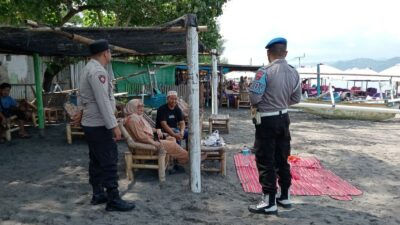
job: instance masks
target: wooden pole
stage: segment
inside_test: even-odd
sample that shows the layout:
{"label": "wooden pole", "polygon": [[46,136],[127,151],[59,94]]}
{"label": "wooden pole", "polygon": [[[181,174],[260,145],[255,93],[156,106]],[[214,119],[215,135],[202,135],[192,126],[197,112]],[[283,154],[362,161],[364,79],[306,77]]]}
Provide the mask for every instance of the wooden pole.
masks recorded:
{"label": "wooden pole", "polygon": [[191,179],[191,188],[192,192],[197,193],[201,193],[201,180],[200,161],[201,157],[200,142],[200,136],[199,113],[199,73],[198,50],[198,35],[196,27],[189,25],[187,28],[186,38],[187,54],[187,61],[188,69],[190,94],[189,99],[189,106],[190,110],[189,115],[189,141],[190,157]]}
{"label": "wooden pole", "polygon": [[44,137],[44,110],[43,106],[42,89],[42,85],[40,73],[40,59],[38,54],[36,52],[34,55],[33,53],[34,67],[35,84],[36,88],[36,97],[37,109],[39,124],[39,133],[41,137]]}
{"label": "wooden pole", "polygon": [[333,109],[337,109],[347,111],[356,111],[369,112],[388,113],[395,113],[400,114],[400,110],[398,109],[389,108],[381,107],[368,107],[360,106],[340,105],[336,105],[333,107],[329,104],[308,103],[306,103],[302,102],[297,104],[293,105],[293,107],[308,108]]}
{"label": "wooden pole", "polygon": [[218,92],[217,94],[218,88],[218,83],[217,64],[217,53],[216,49],[214,49],[211,51],[212,55],[212,114],[218,114]]}
{"label": "wooden pole", "polygon": [[317,95],[318,97],[321,93],[321,89],[320,88],[321,84],[320,83],[320,65],[322,64],[318,63],[317,66]]}
{"label": "wooden pole", "polygon": [[[220,69],[219,84],[220,90],[219,95],[220,93],[220,98],[222,98],[225,87],[224,84],[224,76],[223,69],[225,69],[221,66],[220,65]],[[227,100],[228,102],[228,107],[229,105],[229,99]],[[219,103],[221,104],[221,100]]]}

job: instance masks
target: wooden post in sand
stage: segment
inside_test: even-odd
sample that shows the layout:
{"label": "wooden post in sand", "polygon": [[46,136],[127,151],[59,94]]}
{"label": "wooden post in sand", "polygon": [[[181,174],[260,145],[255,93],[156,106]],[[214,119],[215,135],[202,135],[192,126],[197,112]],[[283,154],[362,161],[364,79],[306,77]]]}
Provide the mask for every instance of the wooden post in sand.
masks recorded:
{"label": "wooden post in sand", "polygon": [[34,65],[34,72],[35,78],[37,106],[37,111],[39,123],[39,133],[41,137],[44,137],[44,110],[42,98],[42,87],[40,69],[40,59],[38,54],[36,52],[34,55],[33,53]]}
{"label": "wooden post in sand", "polygon": [[[200,161],[201,157],[200,142],[199,109],[199,73],[198,50],[198,41],[197,24],[188,22],[187,25],[186,41],[187,51],[187,61],[189,77],[189,88],[190,92],[189,101],[189,132],[188,139],[189,137],[190,160],[191,186],[192,192],[197,193],[201,193],[201,180]],[[188,21],[196,21],[189,18]],[[188,17],[195,16],[189,14]]]}
{"label": "wooden post in sand", "polygon": [[217,92],[218,88],[218,83],[217,64],[217,53],[216,49],[214,49],[211,51],[212,57],[212,114],[218,114],[218,96]]}

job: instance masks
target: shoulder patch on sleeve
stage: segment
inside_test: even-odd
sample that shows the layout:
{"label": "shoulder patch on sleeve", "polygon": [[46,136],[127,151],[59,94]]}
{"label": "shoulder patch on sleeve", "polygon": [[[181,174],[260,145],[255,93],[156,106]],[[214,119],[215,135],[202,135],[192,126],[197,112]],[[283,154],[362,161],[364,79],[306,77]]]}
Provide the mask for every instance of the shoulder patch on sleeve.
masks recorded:
{"label": "shoulder patch on sleeve", "polygon": [[249,91],[251,92],[259,95],[264,93],[267,85],[267,72],[265,68],[260,68],[257,72],[255,76],[255,78],[251,85],[250,84]]}
{"label": "shoulder patch on sleeve", "polygon": [[256,73],[255,78],[255,80],[257,80],[261,79],[262,75],[263,77],[264,72],[261,70],[260,70]]}
{"label": "shoulder patch on sleeve", "polygon": [[98,78],[100,81],[100,82],[104,84],[106,81],[106,76],[104,75],[99,75]]}

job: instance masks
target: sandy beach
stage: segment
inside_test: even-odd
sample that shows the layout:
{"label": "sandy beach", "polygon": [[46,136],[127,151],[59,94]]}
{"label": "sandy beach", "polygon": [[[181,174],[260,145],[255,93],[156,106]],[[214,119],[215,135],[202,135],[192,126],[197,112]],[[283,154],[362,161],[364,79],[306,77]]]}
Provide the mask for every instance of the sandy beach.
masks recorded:
{"label": "sandy beach", "polygon": [[231,134],[222,134],[228,145],[227,177],[214,173],[202,173],[202,192],[197,194],[191,192],[189,184],[190,172],[167,175],[166,187],[160,189],[156,171],[142,170],[137,173],[135,183],[131,183],[125,178],[123,155],[127,148],[123,140],[119,142],[119,184],[124,199],[135,201],[137,208],[131,212],[106,212],[103,206],[90,206],[91,189],[88,183],[88,150],[85,141],[74,139],[72,146],[66,143],[65,132],[65,124],[51,125],[46,128],[46,137],[41,139],[34,128],[27,129],[34,136],[30,139],[14,139],[11,144],[0,144],[0,224],[8,225],[15,224],[45,224],[49,225],[78,224],[122,224],[296,224],[316,225],[321,224],[400,224],[400,149],[399,145],[400,117],[384,122],[375,122],[348,120],[328,120],[300,112],[291,112],[292,155],[315,156],[321,161],[322,165],[361,190],[363,194],[359,196],[354,196],[352,201],[339,201],[326,196],[293,196],[294,206],[290,211],[279,208],[279,216],[271,216],[251,214],[247,209],[248,204],[258,201],[259,195],[244,192],[238,179],[232,157],[245,145],[251,146],[254,140],[254,127],[249,118],[249,110],[223,109],[219,113],[231,115]]}

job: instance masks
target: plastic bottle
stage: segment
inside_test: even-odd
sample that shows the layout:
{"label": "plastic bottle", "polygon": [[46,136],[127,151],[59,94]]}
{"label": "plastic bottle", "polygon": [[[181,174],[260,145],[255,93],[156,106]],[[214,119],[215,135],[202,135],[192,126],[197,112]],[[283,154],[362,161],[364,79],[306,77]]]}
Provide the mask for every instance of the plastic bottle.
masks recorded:
{"label": "plastic bottle", "polygon": [[249,165],[251,161],[251,154],[250,149],[246,146],[245,145],[241,152],[243,156],[243,160],[244,166],[247,166],[245,167],[249,166]]}

